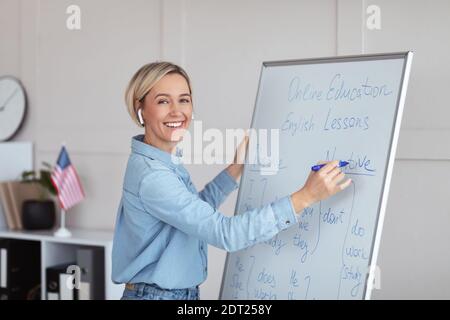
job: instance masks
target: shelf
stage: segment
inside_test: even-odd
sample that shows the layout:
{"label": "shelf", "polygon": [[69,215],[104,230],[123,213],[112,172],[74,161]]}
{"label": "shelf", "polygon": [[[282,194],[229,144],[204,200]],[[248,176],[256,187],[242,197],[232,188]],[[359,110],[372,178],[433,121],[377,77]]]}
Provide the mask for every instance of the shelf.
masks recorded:
{"label": "shelf", "polygon": [[96,230],[80,229],[69,229],[72,233],[72,237],[66,238],[59,238],[54,236],[53,234],[55,230],[35,231],[15,231],[4,229],[0,229],[0,238],[8,238],[15,239],[32,240],[53,242],[73,244],[77,244],[99,246],[112,245],[113,236],[113,232],[107,231]]}
{"label": "shelf", "polygon": [[105,255],[104,257],[105,265],[105,299],[112,300],[120,299],[123,291],[124,285],[118,285],[113,283],[111,279],[111,272],[112,268],[111,263],[112,244],[113,238],[113,232],[100,230],[78,229],[75,228],[71,229],[72,237],[66,238],[55,237],[53,234],[55,230],[35,231],[13,231],[0,228],[0,238],[37,241],[41,243],[41,295],[43,300],[47,296],[46,291],[46,268],[50,266],[73,261],[75,257],[76,248],[86,246],[103,247]]}

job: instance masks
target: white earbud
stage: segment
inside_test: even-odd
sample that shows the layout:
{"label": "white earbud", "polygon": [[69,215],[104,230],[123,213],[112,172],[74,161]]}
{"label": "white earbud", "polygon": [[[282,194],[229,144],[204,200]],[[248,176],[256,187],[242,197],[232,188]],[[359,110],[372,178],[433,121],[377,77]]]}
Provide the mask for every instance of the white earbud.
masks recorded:
{"label": "white earbud", "polygon": [[142,108],[139,108],[138,111],[138,118],[140,123],[143,128],[145,125],[142,115]]}
{"label": "white earbud", "polygon": [[194,120],[194,113],[192,113],[192,115],[191,119]]}

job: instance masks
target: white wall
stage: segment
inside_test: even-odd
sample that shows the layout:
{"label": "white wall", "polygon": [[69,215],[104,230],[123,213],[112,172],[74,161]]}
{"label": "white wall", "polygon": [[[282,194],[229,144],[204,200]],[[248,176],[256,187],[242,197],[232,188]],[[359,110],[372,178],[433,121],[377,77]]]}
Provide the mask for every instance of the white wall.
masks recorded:
{"label": "white wall", "polygon": [[414,50],[415,54],[400,138],[391,191],[386,216],[379,261],[382,275],[382,290],[374,292],[374,298],[441,299],[450,299],[450,208],[448,204],[450,193],[450,124],[447,120],[450,116],[446,94],[450,80],[450,62],[448,58],[450,29],[450,1],[445,0],[431,1],[384,0],[367,2],[379,5],[382,10],[382,29],[378,32],[364,32],[363,48],[366,52],[395,51],[410,49]]}
{"label": "white wall", "polygon": [[[450,1],[402,0],[362,1],[358,0],[284,1],[128,0],[0,0],[0,75],[13,74],[24,82],[30,101],[28,118],[24,128],[16,139],[35,141],[36,166],[43,160],[54,162],[62,141],[66,142],[72,159],[79,172],[88,197],[69,214],[69,226],[97,229],[113,229],[115,216],[131,137],[139,131],[128,118],[123,101],[124,89],[133,72],[144,63],[156,60],[169,60],[180,64],[187,69],[193,80],[196,118],[204,121],[204,127],[229,128],[247,127],[250,123],[262,61],[362,53],[414,50],[415,56],[380,253],[381,289],[374,292],[374,298],[450,298],[450,237],[447,230],[450,225],[450,210],[447,205],[450,187],[450,161],[448,110],[444,93],[449,80],[450,62],[445,58],[450,46],[447,40],[450,32]],[[209,247],[209,278],[202,286],[202,298],[217,298],[224,264],[225,252]],[[368,4],[377,4],[382,9],[382,30],[371,31],[365,28],[364,11]],[[194,181],[199,189],[222,168],[218,166],[188,166]],[[82,30],[70,31],[65,28],[66,9],[69,4],[78,4],[82,11]],[[236,197],[235,193],[222,207],[223,213],[232,214]]]}

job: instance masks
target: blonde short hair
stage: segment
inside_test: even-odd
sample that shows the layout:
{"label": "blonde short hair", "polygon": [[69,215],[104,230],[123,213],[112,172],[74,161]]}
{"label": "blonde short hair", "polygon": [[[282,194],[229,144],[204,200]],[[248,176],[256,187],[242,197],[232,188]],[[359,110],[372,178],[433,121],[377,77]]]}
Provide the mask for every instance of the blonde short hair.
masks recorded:
{"label": "blonde short hair", "polygon": [[191,83],[189,77],[184,69],[179,66],[169,62],[153,62],[143,66],[134,74],[127,87],[125,94],[125,100],[129,114],[134,122],[141,128],[137,115],[137,108],[143,101],[148,93],[160,79],[164,77],[165,75],[174,73],[182,76],[186,79],[191,95],[192,95]]}

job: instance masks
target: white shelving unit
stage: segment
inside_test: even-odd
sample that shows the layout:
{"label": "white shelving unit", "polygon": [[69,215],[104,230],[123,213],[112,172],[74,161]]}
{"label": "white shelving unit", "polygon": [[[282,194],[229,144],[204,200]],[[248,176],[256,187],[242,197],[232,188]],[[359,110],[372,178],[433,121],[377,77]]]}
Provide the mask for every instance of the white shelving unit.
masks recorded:
{"label": "white shelving unit", "polygon": [[53,236],[53,230],[45,231],[12,231],[4,229],[0,229],[0,238],[7,239],[17,239],[38,241],[41,245],[41,296],[44,300],[46,296],[46,268],[57,264],[68,263],[75,260],[76,254],[76,248],[82,246],[92,246],[104,248],[105,258],[105,296],[107,300],[119,300],[123,292],[124,286],[115,284],[111,281],[111,259],[113,232],[79,229],[69,229],[72,233],[72,237],[68,238],[58,238]]}

